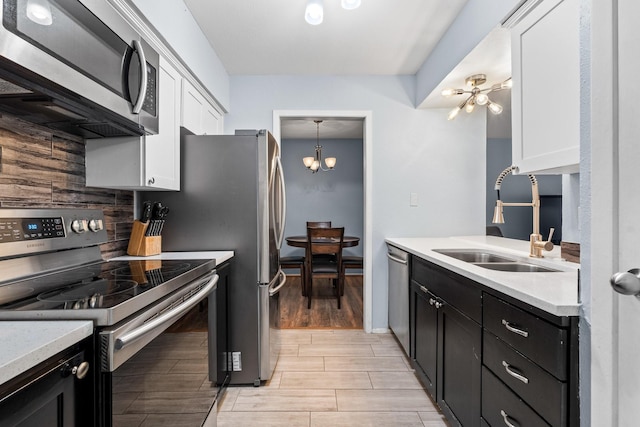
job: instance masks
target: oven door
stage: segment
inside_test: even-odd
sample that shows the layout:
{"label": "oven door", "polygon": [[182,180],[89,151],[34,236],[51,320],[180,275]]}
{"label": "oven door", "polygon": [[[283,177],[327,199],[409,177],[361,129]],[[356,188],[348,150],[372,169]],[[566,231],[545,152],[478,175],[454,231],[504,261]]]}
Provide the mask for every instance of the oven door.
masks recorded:
{"label": "oven door", "polygon": [[[105,0],[2,0],[2,25],[0,29],[0,56],[26,69],[143,127],[146,133],[158,133],[158,97],[157,76],[159,68],[159,56],[115,10]],[[36,102],[36,94],[18,93],[20,97]],[[34,90],[47,85],[38,81],[37,86],[24,88]],[[11,95],[4,88],[2,94]],[[16,81],[20,86],[25,83]]]}
{"label": "oven door", "polygon": [[215,316],[218,275],[212,272],[191,283],[158,304],[113,327],[99,331],[101,373],[99,377],[98,393],[101,404],[99,426],[118,426],[146,424],[159,425],[161,421],[170,425],[185,425],[202,426],[209,416],[214,419],[218,393],[215,370],[211,372],[211,355],[216,356],[215,327],[209,327],[211,323],[210,316]]}

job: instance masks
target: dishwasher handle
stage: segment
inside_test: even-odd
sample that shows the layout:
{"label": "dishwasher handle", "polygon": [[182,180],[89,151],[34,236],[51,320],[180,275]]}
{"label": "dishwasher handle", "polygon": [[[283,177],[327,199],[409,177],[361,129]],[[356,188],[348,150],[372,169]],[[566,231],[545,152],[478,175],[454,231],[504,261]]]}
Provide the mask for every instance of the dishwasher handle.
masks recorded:
{"label": "dishwasher handle", "polygon": [[389,253],[387,253],[387,257],[391,260],[398,263],[405,265],[409,264],[408,263],[408,260],[405,260],[394,256]]}

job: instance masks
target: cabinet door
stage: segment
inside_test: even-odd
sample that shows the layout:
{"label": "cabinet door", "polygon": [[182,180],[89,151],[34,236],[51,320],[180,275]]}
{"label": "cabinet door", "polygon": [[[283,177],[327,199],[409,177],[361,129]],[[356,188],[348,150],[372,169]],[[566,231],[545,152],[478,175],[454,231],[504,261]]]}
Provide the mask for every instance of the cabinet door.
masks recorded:
{"label": "cabinet door", "polygon": [[181,121],[181,125],[196,135],[199,135],[203,133],[202,119],[202,113],[206,102],[204,98],[186,79],[182,79],[182,100]]}
{"label": "cabinet door", "polygon": [[446,303],[439,310],[438,326],[440,330],[438,344],[439,351],[438,358],[440,362],[437,381],[438,399],[438,404],[449,419],[455,419],[462,425],[466,427],[480,426],[481,412],[481,326]]}
{"label": "cabinet door", "polygon": [[512,127],[513,131],[512,148],[513,164],[519,167],[519,173],[573,173],[579,171],[580,91],[579,50],[579,0],[544,0],[512,28]]}
{"label": "cabinet door", "polygon": [[160,113],[159,131],[157,135],[149,135],[145,137],[145,172],[144,183],[150,187],[155,187],[163,189],[180,190],[180,133],[179,129],[181,88],[181,75],[161,57],[159,78],[160,92]]}
{"label": "cabinet door", "polygon": [[214,135],[222,133],[221,130],[221,116],[219,112],[212,106],[207,102],[205,102],[203,114],[203,135]]}
{"label": "cabinet door", "polygon": [[414,310],[415,314],[415,362],[421,368],[423,381],[426,388],[433,398],[436,399],[436,382],[438,347],[438,311],[433,303],[429,303],[436,300],[430,293],[423,290],[414,282],[415,306]]}

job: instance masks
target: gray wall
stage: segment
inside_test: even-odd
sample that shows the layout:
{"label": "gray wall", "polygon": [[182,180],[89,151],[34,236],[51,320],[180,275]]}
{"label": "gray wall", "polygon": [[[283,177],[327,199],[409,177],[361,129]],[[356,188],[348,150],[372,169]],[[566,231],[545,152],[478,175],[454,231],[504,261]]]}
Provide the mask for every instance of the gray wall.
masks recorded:
{"label": "gray wall", "polygon": [[[452,122],[445,119],[449,109],[421,110],[414,108],[415,76],[231,76],[231,103],[234,109],[225,117],[225,133],[233,133],[234,129],[259,128],[273,129],[273,110],[309,110],[370,111],[372,129],[369,158],[372,176],[371,189],[371,222],[366,225],[372,229],[371,254],[372,282],[372,330],[387,330],[387,265],[385,237],[418,237],[483,234],[485,229],[485,176],[486,115],[481,111],[476,114],[462,115]],[[417,207],[409,207],[410,192],[418,192],[419,202]]]}
{"label": "gray wall", "polygon": [[[486,219],[487,225],[491,225],[497,194],[494,188],[497,177],[503,170],[512,164],[511,149],[511,139],[488,139],[486,158],[487,163],[486,192]],[[532,230],[532,208],[526,207],[504,207],[505,224],[497,224],[505,237],[523,240],[528,240]],[[506,202],[531,202],[531,186],[527,175],[510,175],[505,178],[501,187],[501,201]],[[562,175],[536,175],[540,195],[562,195]],[[541,230],[541,233],[546,240],[549,230]]]}
{"label": "gray wall", "polygon": [[[331,221],[333,226],[345,227],[345,234],[363,238],[364,199],[363,172],[363,139],[321,139],[320,144],[323,148],[323,158],[333,156],[337,158],[336,166],[333,171],[312,173],[302,164],[302,158],[313,155],[316,141],[307,139],[285,139],[281,141],[282,156],[281,156],[286,186],[287,210],[285,236],[306,234],[306,221]],[[281,251],[282,256],[301,254],[302,249],[284,246]],[[344,254],[363,256],[363,245],[345,250]]]}

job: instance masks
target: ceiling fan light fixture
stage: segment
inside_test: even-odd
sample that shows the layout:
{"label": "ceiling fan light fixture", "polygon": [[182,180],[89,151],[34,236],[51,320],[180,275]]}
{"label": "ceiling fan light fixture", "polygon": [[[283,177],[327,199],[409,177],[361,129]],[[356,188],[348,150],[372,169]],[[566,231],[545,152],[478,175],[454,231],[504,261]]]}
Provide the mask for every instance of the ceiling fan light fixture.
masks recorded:
{"label": "ceiling fan light fixture", "polygon": [[312,25],[320,25],[323,21],[323,0],[308,0],[307,5],[305,11],[305,18],[306,22]]}
{"label": "ceiling fan light fixture", "polygon": [[361,4],[361,0],[342,0],[341,3],[343,9],[350,10],[357,9]]}

